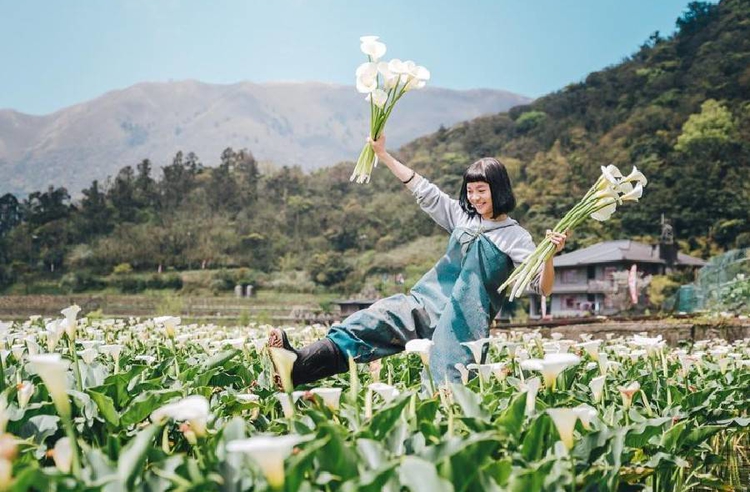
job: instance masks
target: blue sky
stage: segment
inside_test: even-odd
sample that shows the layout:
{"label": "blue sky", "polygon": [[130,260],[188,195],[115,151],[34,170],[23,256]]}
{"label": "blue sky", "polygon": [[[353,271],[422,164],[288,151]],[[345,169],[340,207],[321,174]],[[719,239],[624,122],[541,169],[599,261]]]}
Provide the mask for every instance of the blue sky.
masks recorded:
{"label": "blue sky", "polygon": [[359,50],[359,35],[379,35],[389,48],[384,58],[412,59],[432,71],[431,85],[456,89],[485,88],[505,89],[535,98],[585,78],[588,73],[616,63],[635,51],[656,29],[666,36],[674,31],[675,21],[687,7],[688,0],[417,0],[121,0],[0,0],[0,108],[10,108],[32,114],[44,114],[139,82],[192,79],[214,83],[312,80],[353,85],[355,67],[365,59]]}

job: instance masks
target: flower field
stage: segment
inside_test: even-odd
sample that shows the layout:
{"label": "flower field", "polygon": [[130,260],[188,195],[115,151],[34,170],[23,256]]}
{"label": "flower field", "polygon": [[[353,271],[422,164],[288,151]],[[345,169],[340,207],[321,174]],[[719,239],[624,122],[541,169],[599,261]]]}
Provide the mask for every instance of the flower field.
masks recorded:
{"label": "flower field", "polygon": [[[0,490],[266,490],[421,491],[654,490],[745,490],[748,485],[747,464],[750,398],[750,341],[704,341],[668,348],[661,339],[639,336],[601,340],[567,340],[557,334],[545,339],[538,333],[510,333],[466,345],[480,359],[484,350],[487,363],[460,367],[464,384],[431,381],[423,363],[429,360],[429,342],[412,343],[407,352],[369,365],[354,366],[350,373],[325,380],[305,391],[279,392],[274,383],[264,326],[228,327],[180,324],[179,318],[165,317],[150,320],[78,319],[75,305],[58,320],[33,318],[23,323],[0,323],[2,373],[0,407]],[[295,346],[325,335],[326,327],[310,326],[287,331]]]}

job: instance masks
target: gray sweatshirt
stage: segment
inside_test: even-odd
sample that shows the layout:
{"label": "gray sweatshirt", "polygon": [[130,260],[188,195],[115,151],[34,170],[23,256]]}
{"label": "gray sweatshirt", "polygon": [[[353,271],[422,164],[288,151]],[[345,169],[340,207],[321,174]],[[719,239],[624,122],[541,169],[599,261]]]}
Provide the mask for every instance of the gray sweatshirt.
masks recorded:
{"label": "gray sweatshirt", "polygon": [[[458,200],[451,198],[434,184],[418,174],[407,186],[412,192],[421,208],[439,225],[451,233],[455,227],[460,227],[477,232],[481,232],[496,245],[498,249],[510,257],[516,267],[524,261],[535,249],[535,245],[529,232],[512,219],[508,217],[499,221],[486,220],[477,214],[471,217],[461,208]],[[528,291],[541,295],[540,280],[540,271],[529,284]]]}

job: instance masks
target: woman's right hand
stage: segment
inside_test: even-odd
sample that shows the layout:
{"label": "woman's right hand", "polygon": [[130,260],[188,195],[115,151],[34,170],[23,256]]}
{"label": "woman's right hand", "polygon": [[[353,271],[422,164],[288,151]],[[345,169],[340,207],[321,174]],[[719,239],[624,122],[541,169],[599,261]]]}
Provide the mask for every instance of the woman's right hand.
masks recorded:
{"label": "woman's right hand", "polygon": [[380,157],[387,154],[386,147],[385,148],[386,142],[386,138],[384,134],[381,134],[377,140],[373,140],[370,136],[367,140],[372,147],[376,155]]}

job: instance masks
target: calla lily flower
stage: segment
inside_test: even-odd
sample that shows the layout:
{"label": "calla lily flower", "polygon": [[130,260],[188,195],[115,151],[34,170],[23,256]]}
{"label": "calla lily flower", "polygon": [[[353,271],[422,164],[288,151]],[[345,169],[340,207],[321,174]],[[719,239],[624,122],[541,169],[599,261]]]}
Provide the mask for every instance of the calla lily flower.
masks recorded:
{"label": "calla lily flower", "polygon": [[467,385],[469,380],[469,377],[470,373],[467,367],[462,363],[457,363],[453,366],[459,371],[461,379],[463,385]]}
{"label": "calla lily flower", "polygon": [[305,392],[303,391],[295,391],[290,394],[288,393],[276,393],[275,395],[277,399],[281,405],[283,414],[287,418],[292,418],[294,415],[294,408],[293,406],[296,402]]}
{"label": "calla lily flower", "polygon": [[372,101],[374,105],[380,108],[383,108],[388,98],[388,94],[381,89],[376,89],[370,93],[366,97],[366,101]]}
{"label": "calla lily flower", "polygon": [[466,367],[470,370],[475,369],[478,371],[479,375],[483,382],[489,382],[491,377],[493,368],[491,364],[476,364],[472,363]]}
{"label": "calla lily flower", "polygon": [[364,36],[360,38],[361,43],[360,48],[363,53],[370,57],[371,61],[377,61],[385,54],[387,49],[385,44],[377,40],[380,38],[377,36]]}
{"label": "calla lily flower", "polygon": [[572,409],[574,412],[581,421],[581,422],[585,430],[590,430],[591,426],[590,425],[593,420],[597,417],[597,413],[595,409],[585,404],[582,404]]}
{"label": "calla lily flower", "polygon": [[50,322],[45,325],[47,336],[47,348],[49,352],[53,352],[56,348],[57,344],[65,331],[65,325],[62,324],[62,320],[57,319]]}
{"label": "calla lily flower", "polygon": [[258,436],[247,439],[230,441],[226,446],[227,452],[247,454],[258,465],[270,486],[274,488],[279,489],[283,487],[285,478],[284,469],[284,461],[291,453],[295,445],[300,442],[301,437],[290,435],[284,436]]}
{"label": "calla lily flower", "polygon": [[342,390],[341,388],[315,388],[309,391],[316,395],[320,396],[324,403],[330,410],[334,411],[338,410],[339,406],[340,398]]}
{"label": "calla lily flower", "polygon": [[559,374],[567,368],[575,365],[580,362],[580,357],[573,354],[565,353],[566,354],[557,353],[546,355],[544,359],[531,359],[521,362],[521,368],[527,370],[532,370],[541,372],[544,378],[545,386],[551,390],[554,390],[556,386],[556,380]]}
{"label": "calla lily flower", "polygon": [[152,422],[161,422],[167,419],[172,419],[176,421],[187,421],[190,425],[192,431],[199,437],[205,435],[206,431],[207,423],[210,413],[209,401],[204,397],[200,395],[192,395],[176,402],[165,405],[154,411],[151,415]]}
{"label": "calla lily flower", "polygon": [[154,322],[163,326],[165,330],[166,335],[170,338],[174,338],[175,334],[176,328],[181,322],[181,318],[173,316],[163,316],[152,319]]}
{"label": "calla lily flower", "polygon": [[643,186],[639,181],[632,190],[625,194],[620,197],[620,201],[638,201],[642,197],[643,191]]}
{"label": "calla lily flower", "polygon": [[86,349],[82,351],[78,351],[78,354],[83,360],[89,366],[96,358],[98,354],[98,351],[94,349]]}
{"label": "calla lily flower", "polygon": [[356,78],[356,87],[358,92],[363,93],[370,93],[377,89],[377,77],[378,71],[376,63],[368,62],[360,65],[355,72]]}
{"label": "calla lily flower", "polygon": [[637,181],[642,187],[647,185],[648,181],[644,174],[638,170],[636,166],[633,166],[633,169],[630,174],[622,179],[622,182],[630,182]]}
{"label": "calla lily flower", "polygon": [[605,376],[599,376],[594,378],[589,382],[589,386],[591,390],[594,401],[597,403],[601,402],[603,394],[604,385],[606,378]]}
{"label": "calla lily flower", "polygon": [[522,392],[526,392],[526,399],[525,414],[527,417],[532,415],[534,413],[536,405],[536,397],[541,386],[541,380],[537,377],[529,379],[525,382],[520,384],[519,386]]}
{"label": "calla lily flower", "polygon": [[599,361],[599,348],[603,340],[592,340],[577,344],[577,347],[584,349],[586,353],[590,356],[593,361]]}
{"label": "calla lily flower", "polygon": [[598,209],[590,214],[590,217],[598,221],[602,222],[608,220],[616,210],[616,199],[605,197],[597,202],[596,207]]}
{"label": "calla lily flower", "polygon": [[392,400],[400,394],[399,390],[393,386],[388,384],[382,383],[373,383],[368,386],[368,388],[382,397],[386,404],[390,403]]}
{"label": "calla lily flower", "polygon": [[71,413],[71,408],[67,393],[67,378],[69,361],[62,359],[59,353],[49,353],[47,354],[39,354],[29,358],[30,365],[40,377],[44,383],[57,409],[58,413],[65,418],[69,417]]}
{"label": "calla lily flower", "polygon": [[500,362],[494,363],[489,365],[498,382],[504,381],[507,377],[508,372],[507,371],[507,362]]}
{"label": "calla lily flower", "polygon": [[552,419],[563,443],[568,450],[572,450],[574,443],[574,434],[573,434],[576,422],[578,418],[578,412],[572,408],[549,408],[546,412]]}
{"label": "calla lily flower", "polygon": [[619,169],[619,168],[611,164],[607,166],[601,166],[602,175],[609,184],[613,186],[618,186],[623,176]]}
{"label": "calla lily flower", "polygon": [[482,352],[484,346],[491,338],[482,338],[475,341],[467,342],[461,342],[461,346],[462,345],[470,349],[476,363],[477,364],[481,364]]}
{"label": "calla lily flower", "polygon": [[62,310],[61,313],[65,317],[67,324],[66,329],[67,336],[74,341],[77,327],[77,316],[81,309],[78,305],[75,304],[71,306]]}
{"label": "calla lily flower", "polygon": [[297,354],[288,350],[278,347],[269,347],[270,354],[280,378],[281,378],[282,386],[287,393],[291,393],[293,389],[292,374],[293,365],[297,358]]}
{"label": "calla lily flower", "polygon": [[28,403],[33,395],[35,389],[35,385],[28,381],[24,381],[18,385],[17,395],[18,403],[20,408],[25,408]]}
{"label": "calla lily flower", "polygon": [[56,442],[53,451],[53,458],[56,468],[61,472],[65,474],[70,473],[73,459],[73,450],[69,437],[63,437]]}
{"label": "calla lily flower", "polygon": [[418,353],[420,356],[424,365],[427,366],[429,365],[430,354],[433,344],[432,340],[426,339],[415,339],[407,342],[405,346],[405,352],[410,353]]}
{"label": "calla lily flower", "polygon": [[389,67],[389,63],[385,62],[380,62],[377,64],[378,72],[382,75],[384,82],[384,89],[389,90],[396,86],[399,81],[399,75],[391,71]]}
{"label": "calla lily flower", "polygon": [[623,403],[623,406],[625,410],[629,409],[632,403],[633,396],[640,390],[640,385],[637,381],[633,381],[628,385],[624,387],[620,386],[618,389],[621,395]]}

